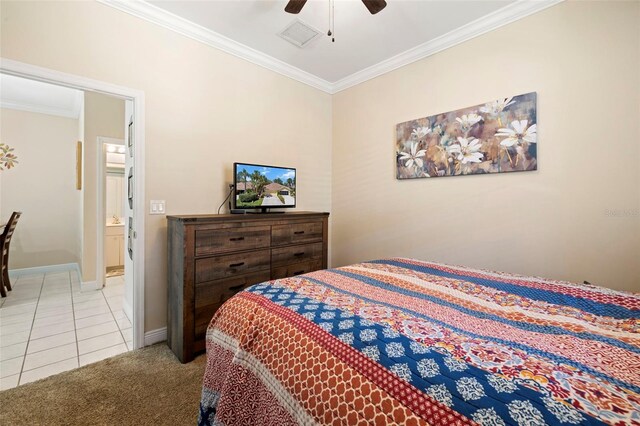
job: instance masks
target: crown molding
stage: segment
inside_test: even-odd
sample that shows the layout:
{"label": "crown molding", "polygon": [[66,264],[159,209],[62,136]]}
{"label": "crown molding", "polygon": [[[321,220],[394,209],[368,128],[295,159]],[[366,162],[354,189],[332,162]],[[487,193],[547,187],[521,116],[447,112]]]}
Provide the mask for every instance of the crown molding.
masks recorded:
{"label": "crown molding", "polygon": [[355,73],[332,84],[332,93],[336,93],[399,68],[427,57],[518,20],[560,3],[565,0],[519,0],[515,2],[443,35]]}
{"label": "crown molding", "polygon": [[0,108],[16,110],[28,112],[37,113],[73,119],[79,119],[84,101],[84,97],[82,92],[78,91],[74,98],[74,104],[69,108],[65,108],[48,105],[39,104],[35,104],[19,101],[4,99],[0,100]]}
{"label": "crown molding", "polygon": [[332,93],[332,85],[325,80],[282,61],[217,33],[144,1],[136,0],[97,0],[98,2],[158,25],[248,61],[328,93]]}
{"label": "crown molding", "polygon": [[496,29],[560,3],[565,0],[519,0],[441,36],[399,54],[348,76],[335,82],[330,82],[224,36],[141,0],[96,0],[101,3],[171,30],[188,37],[308,85],[330,94],[334,94],[419,60]]}

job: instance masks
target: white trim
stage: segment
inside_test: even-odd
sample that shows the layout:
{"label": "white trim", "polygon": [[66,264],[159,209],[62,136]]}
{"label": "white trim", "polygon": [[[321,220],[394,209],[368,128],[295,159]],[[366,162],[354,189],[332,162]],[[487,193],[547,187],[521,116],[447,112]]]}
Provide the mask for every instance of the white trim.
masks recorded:
{"label": "white trim", "polygon": [[105,243],[106,223],[105,202],[106,194],[105,184],[106,176],[106,165],[105,144],[124,145],[124,140],[108,137],[98,136],[96,141],[97,145],[97,160],[96,169],[97,173],[96,180],[96,218],[97,222],[96,249],[96,282],[101,289],[106,283],[105,256]]}
{"label": "white trim", "polygon": [[314,75],[273,57],[231,39],[216,32],[201,26],[151,4],[138,0],[96,0],[101,3],[168,29],[258,65],[328,93],[331,93],[331,83]]}
{"label": "white trim", "polygon": [[74,100],[74,105],[70,108],[60,108],[51,106],[47,106],[25,103],[27,102],[15,102],[4,100],[0,101],[0,107],[3,108],[22,111],[57,116],[66,118],[77,119],[79,118],[80,112],[82,106],[81,101],[77,97]]}
{"label": "white trim", "polygon": [[97,0],[101,3],[168,29],[293,79],[330,94],[336,93],[434,54],[555,5],[565,0],[519,0],[443,35],[334,82],[330,82],[273,57],[230,39],[216,32],[194,23],[158,7],[141,0]]}
{"label": "white trim", "polygon": [[[73,90],[72,95],[73,104],[62,106],[48,105],[45,103],[31,103],[24,99],[18,99],[12,100],[4,99],[0,99],[0,107],[3,108],[21,111],[50,115],[67,118],[75,119],[79,119],[82,109],[83,111],[84,96],[82,91],[78,90]],[[38,84],[38,90],[41,85]]]}
{"label": "white trim", "polygon": [[145,303],[144,298],[145,270],[145,225],[146,213],[145,182],[146,178],[145,173],[145,103],[144,92],[141,97],[133,99],[134,132],[134,167],[137,171],[134,181],[134,239],[134,278],[133,323],[135,327],[133,344],[136,349],[144,346]]}
{"label": "white trim", "polygon": [[144,346],[148,346],[157,343],[162,342],[167,340],[167,327],[162,328],[158,329],[147,332],[144,335]]}
{"label": "white trim", "polygon": [[560,3],[565,0],[519,0],[491,13],[473,21],[443,35],[355,73],[332,84],[332,93],[336,93],[404,66],[422,59],[459,44],[523,18]]}
{"label": "white trim", "polygon": [[16,278],[25,275],[31,275],[52,273],[68,271],[76,273],[79,281],[80,281],[80,287],[81,291],[90,291],[97,290],[101,288],[96,281],[81,282],[81,275],[79,263],[68,263],[66,264],[61,264],[32,267],[9,270],[9,276],[12,278]]}
{"label": "white trim", "polygon": [[[11,75],[64,86],[86,91],[103,93],[124,99],[132,100],[134,104],[134,116],[136,122],[134,152],[136,163],[136,170],[145,171],[144,156],[145,148],[145,96],[143,91],[124,87],[76,75],[65,73],[4,58],[0,58],[0,72]],[[135,228],[136,236],[134,240],[134,268],[133,345],[135,349],[144,346],[144,298],[145,276],[145,208],[145,178],[144,173],[137,173],[135,181],[134,203],[137,208],[134,213]]]}
{"label": "white trim", "polygon": [[31,267],[26,268],[14,269],[9,270],[9,276],[12,278],[19,277],[23,275],[28,275],[43,274],[57,272],[67,271],[71,270],[75,271],[79,271],[79,267],[78,263],[67,263],[65,264],[60,264]]}
{"label": "white trim", "polygon": [[25,275],[31,275],[52,273],[68,271],[76,272],[78,279],[80,282],[80,291],[89,291],[98,290],[103,286],[99,286],[97,281],[81,282],[81,275],[80,268],[78,263],[68,263],[66,264],[61,264],[32,267],[9,270],[9,276],[13,279]]}
{"label": "white trim", "polygon": [[17,61],[10,59],[0,57],[0,72],[7,74],[71,88],[91,92],[101,93],[124,99],[136,99],[138,96],[144,98],[144,92],[139,90],[129,88],[84,77],[66,73]]}

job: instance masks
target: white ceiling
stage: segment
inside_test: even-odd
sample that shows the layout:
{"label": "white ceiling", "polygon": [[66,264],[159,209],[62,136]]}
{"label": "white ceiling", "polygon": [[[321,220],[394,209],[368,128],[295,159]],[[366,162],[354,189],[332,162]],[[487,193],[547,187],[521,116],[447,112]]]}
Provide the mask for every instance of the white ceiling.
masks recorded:
{"label": "white ceiling", "polygon": [[[335,44],[327,36],[329,13],[329,0],[309,0],[298,16],[283,12],[288,0],[155,1],[150,3],[238,42],[269,55],[332,83],[398,54],[449,32],[513,2],[515,0],[483,1],[422,1],[388,0],[388,6],[376,15],[371,15],[360,0],[335,0]],[[323,35],[310,46],[300,49],[276,35],[297,18],[319,30]]]}
{"label": "white ceiling", "polygon": [[0,107],[5,108],[40,113],[71,118],[79,118],[84,99],[82,91],[32,80],[5,74],[0,74]]}
{"label": "white ceiling", "polygon": [[[288,14],[283,10],[288,0],[97,0],[108,5],[163,26],[328,92],[333,93],[425,57],[558,3],[563,0],[387,0],[388,6],[376,15],[370,14],[360,0],[335,0],[335,44],[326,35],[329,23],[329,0],[308,0],[299,16]],[[297,47],[276,35],[298,18],[323,34],[303,48]]]}

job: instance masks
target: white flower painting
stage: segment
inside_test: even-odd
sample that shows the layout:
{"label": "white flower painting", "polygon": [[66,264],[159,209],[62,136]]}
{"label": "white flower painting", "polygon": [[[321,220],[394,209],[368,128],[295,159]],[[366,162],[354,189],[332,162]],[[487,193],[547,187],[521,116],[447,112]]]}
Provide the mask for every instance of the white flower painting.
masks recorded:
{"label": "white flower painting", "polygon": [[496,134],[497,137],[506,137],[500,143],[502,146],[509,147],[525,142],[530,143],[537,143],[536,123],[528,127],[527,128],[528,120],[516,120],[511,123],[510,128],[500,128]]}
{"label": "white flower painting", "polygon": [[423,167],[423,161],[421,157],[424,157],[426,152],[425,150],[421,150],[417,151],[418,143],[412,143],[411,145],[410,152],[402,152],[400,155],[400,160],[403,161],[406,168],[410,168],[414,166],[419,167]]}
{"label": "white flower painting", "polygon": [[479,111],[485,114],[493,116],[497,116],[508,106],[514,103],[512,96],[508,98],[498,99],[498,100],[487,103],[483,106],[479,108]]}
{"label": "white flower painting", "polygon": [[416,127],[412,132],[412,137],[413,137],[418,140],[422,139],[428,134],[432,131],[429,127]]}
{"label": "white flower painting", "polygon": [[483,119],[480,115],[476,114],[466,114],[456,118],[456,119],[460,124],[463,130],[465,129],[469,129],[474,125],[479,122],[483,120]]}
{"label": "white flower painting", "polygon": [[537,170],[537,96],[535,92],[499,99],[471,107],[401,123],[396,126],[396,157],[397,179],[407,179],[427,177],[436,177]]}
{"label": "white flower painting", "polygon": [[469,138],[457,137],[458,144],[453,144],[448,147],[449,152],[455,155],[456,159],[460,161],[462,164],[473,163],[480,163],[484,155],[480,152],[481,146],[478,139],[474,138]]}

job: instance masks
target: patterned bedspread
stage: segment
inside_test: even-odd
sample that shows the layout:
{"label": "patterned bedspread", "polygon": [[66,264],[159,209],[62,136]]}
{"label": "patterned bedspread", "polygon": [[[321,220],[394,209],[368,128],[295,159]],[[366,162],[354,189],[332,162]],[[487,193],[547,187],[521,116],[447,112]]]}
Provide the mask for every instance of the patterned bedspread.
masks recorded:
{"label": "patterned bedspread", "polygon": [[289,425],[293,424],[520,425],[640,425],[640,295],[596,287],[398,258],[364,263],[256,285],[234,296],[218,310],[207,331],[207,361],[199,417],[201,425]]}

